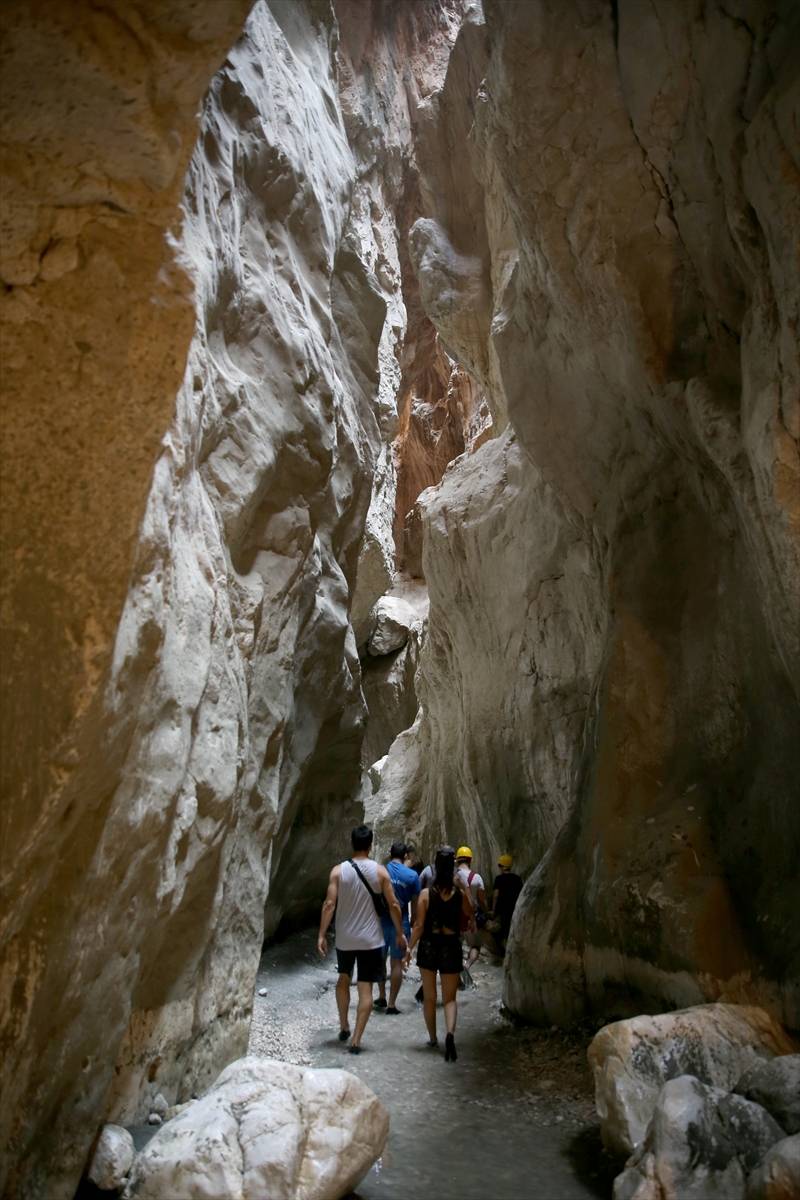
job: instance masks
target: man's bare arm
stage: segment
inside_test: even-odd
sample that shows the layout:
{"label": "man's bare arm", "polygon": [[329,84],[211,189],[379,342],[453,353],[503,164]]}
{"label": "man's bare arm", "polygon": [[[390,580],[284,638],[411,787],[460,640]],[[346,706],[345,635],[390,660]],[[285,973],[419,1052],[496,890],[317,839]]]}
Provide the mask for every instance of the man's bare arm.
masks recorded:
{"label": "man's bare arm", "polygon": [[331,872],[325,899],[322,906],[317,946],[319,952],[322,957],[326,956],[328,951],[326,934],[331,922],[336,907],[340,874],[340,866],[336,865]]}

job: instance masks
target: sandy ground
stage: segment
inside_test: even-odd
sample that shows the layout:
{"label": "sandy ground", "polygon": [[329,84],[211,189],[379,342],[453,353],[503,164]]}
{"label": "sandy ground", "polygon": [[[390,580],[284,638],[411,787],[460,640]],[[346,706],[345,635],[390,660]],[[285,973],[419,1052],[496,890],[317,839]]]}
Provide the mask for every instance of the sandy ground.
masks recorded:
{"label": "sandy ground", "polygon": [[[367,1027],[361,1056],[351,1056],[337,1038],[335,954],[322,961],[315,951],[315,934],[303,932],[267,949],[263,956],[256,985],[250,1052],[305,1065],[345,1068],[360,1076],[381,1098],[391,1114],[391,1130],[386,1152],[357,1188],[360,1200],[419,1197],[443,1200],[572,1200],[589,1197],[609,1197],[615,1168],[601,1151],[585,1050],[590,1035],[515,1028],[501,1014],[502,968],[483,960],[472,972],[477,988],[459,993],[458,1063],[445,1063],[442,1051],[428,1048],[421,1007],[413,999],[420,977],[413,965],[399,997],[400,1014],[392,1017],[376,1009]],[[439,1011],[440,1041],[444,1034],[443,1014]]]}

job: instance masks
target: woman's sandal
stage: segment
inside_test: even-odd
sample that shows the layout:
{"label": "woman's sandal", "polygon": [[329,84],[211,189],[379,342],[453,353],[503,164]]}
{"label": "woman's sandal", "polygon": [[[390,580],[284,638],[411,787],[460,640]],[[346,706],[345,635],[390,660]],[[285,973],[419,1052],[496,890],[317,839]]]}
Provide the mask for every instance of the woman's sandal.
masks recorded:
{"label": "woman's sandal", "polygon": [[448,1032],[445,1039],[445,1061],[456,1061],[458,1057],[453,1034]]}

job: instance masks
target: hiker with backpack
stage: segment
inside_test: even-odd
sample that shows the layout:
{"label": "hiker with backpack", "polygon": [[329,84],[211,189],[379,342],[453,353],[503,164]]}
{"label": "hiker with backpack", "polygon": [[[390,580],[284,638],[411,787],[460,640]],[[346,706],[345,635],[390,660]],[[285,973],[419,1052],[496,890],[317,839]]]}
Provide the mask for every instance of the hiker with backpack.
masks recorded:
{"label": "hiker with backpack", "polygon": [[[401,913],[387,868],[369,858],[374,835],[366,825],[360,825],[351,831],[352,857],[333,867],[321,913],[317,947],[322,958],[328,954],[326,934],[335,911],[336,915],[335,942],[339,975],[336,988],[336,998],[340,1024],[339,1040],[345,1042],[350,1039],[349,1053],[360,1054],[361,1040],[372,1009],[373,985],[382,979],[384,972],[384,937],[382,918],[385,913],[393,925],[397,946],[406,952],[407,942],[402,926]],[[351,1036],[349,1021],[350,989],[353,967],[357,968],[357,1009],[354,1029]]]}
{"label": "hiker with backpack", "polygon": [[468,956],[464,969],[465,981],[472,983],[470,969],[478,959],[484,935],[483,933],[488,917],[488,907],[482,877],[472,869],[473,852],[468,846],[462,845],[456,852],[456,874],[469,895],[472,911],[469,918],[462,923],[462,928],[468,948]]}
{"label": "hiker with backpack", "polygon": [[405,963],[410,961],[411,950],[418,945],[417,962],[422,978],[425,1023],[431,1048],[438,1045],[436,1026],[437,971],[440,977],[446,1028],[445,1061],[456,1061],[457,1055],[454,1036],[457,1018],[457,992],[463,957],[460,929],[462,915],[470,916],[471,907],[468,895],[455,873],[455,855],[452,847],[442,845],[435,856],[435,882],[421,892],[417,905],[416,916]]}

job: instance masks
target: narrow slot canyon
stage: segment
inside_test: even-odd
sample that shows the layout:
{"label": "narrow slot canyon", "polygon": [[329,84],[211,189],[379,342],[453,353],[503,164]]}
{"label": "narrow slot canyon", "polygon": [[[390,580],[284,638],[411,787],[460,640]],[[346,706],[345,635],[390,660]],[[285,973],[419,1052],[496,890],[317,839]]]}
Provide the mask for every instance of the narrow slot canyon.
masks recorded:
{"label": "narrow slot canyon", "polygon": [[800,7],[780,0],[6,0],[0,21],[2,508],[2,805],[0,937],[0,1195],[9,1200],[377,1200],[429,1194],[448,1200],[791,1200],[800,1190]]}

